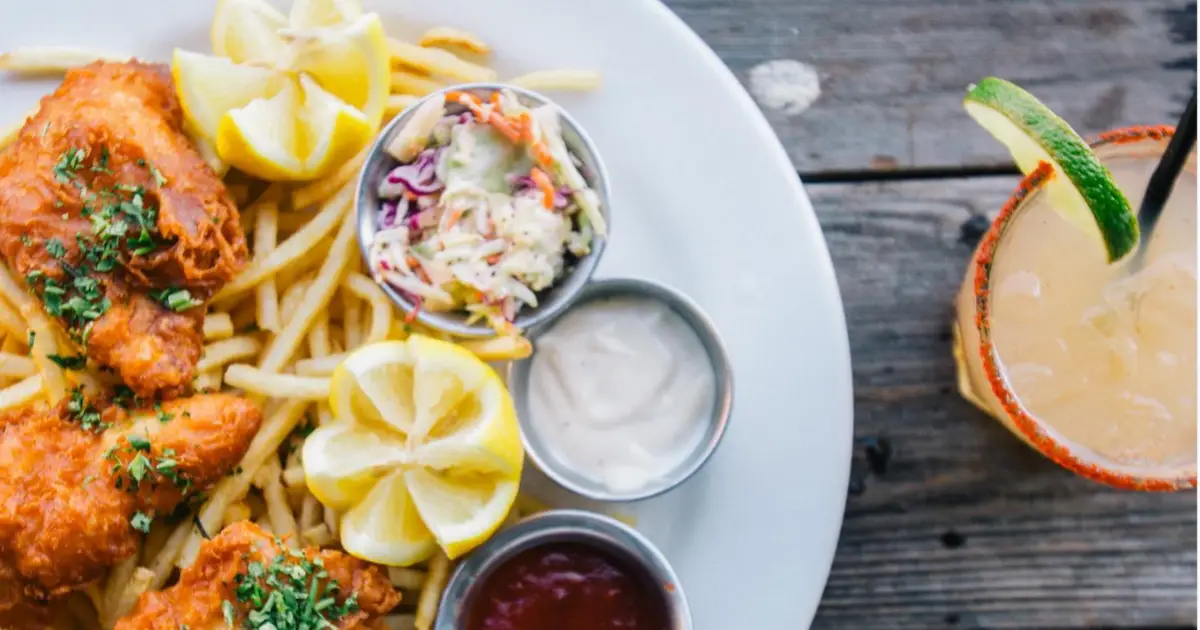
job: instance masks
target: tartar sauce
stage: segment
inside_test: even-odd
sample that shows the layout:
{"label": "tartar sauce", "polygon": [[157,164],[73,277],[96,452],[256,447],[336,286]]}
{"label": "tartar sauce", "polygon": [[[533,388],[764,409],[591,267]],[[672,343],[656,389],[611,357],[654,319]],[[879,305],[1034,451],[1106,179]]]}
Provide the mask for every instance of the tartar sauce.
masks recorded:
{"label": "tartar sauce", "polygon": [[698,335],[684,319],[664,304],[648,299],[620,297],[586,302],[559,319],[538,341],[530,375],[530,425],[547,449],[561,464],[615,492],[632,492],[670,473],[695,451],[708,432],[716,401],[715,376],[711,361]]}

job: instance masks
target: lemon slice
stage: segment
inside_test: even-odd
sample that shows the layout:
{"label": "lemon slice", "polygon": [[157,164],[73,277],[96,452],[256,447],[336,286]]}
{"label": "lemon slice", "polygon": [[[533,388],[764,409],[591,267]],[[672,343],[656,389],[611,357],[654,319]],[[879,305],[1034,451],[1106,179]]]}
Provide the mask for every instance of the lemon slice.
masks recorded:
{"label": "lemon slice", "polygon": [[453,473],[440,473],[417,469],[406,472],[405,477],[411,498],[424,522],[450,559],[460,557],[489,538],[503,522],[517,496],[519,481],[486,476],[460,476]]}
{"label": "lemon slice", "polygon": [[371,13],[359,17],[351,22],[337,26],[308,28],[304,30],[287,32],[292,45],[290,66],[293,70],[310,75],[326,90],[363,113],[374,129],[380,125],[390,88],[390,56],[382,23],[378,15]]}
{"label": "lemon slice", "polygon": [[315,179],[328,174],[358,153],[370,139],[372,130],[362,113],[322,89],[311,79],[302,75],[298,82],[289,82],[278,94],[268,99],[256,99],[244,107],[227,112],[218,129],[217,148],[219,155],[230,164],[252,175],[272,181]]}
{"label": "lemon slice", "polygon": [[211,141],[216,138],[220,122],[228,110],[244,107],[255,99],[271,97],[286,83],[286,78],[281,73],[265,68],[235,64],[228,59],[178,50],[173,53],[172,74],[185,114],[198,134]]}
{"label": "lemon slice", "polygon": [[350,509],[341,520],[340,537],[343,548],[352,555],[385,565],[408,566],[428,559],[437,548],[437,541],[424,523],[422,516],[412,500],[403,471],[397,470],[373,485],[360,502]]}
{"label": "lemon slice", "polygon": [[[488,538],[500,526],[514,502],[525,457],[511,397],[497,373],[473,354],[454,344],[414,334],[405,341],[390,341],[367,346],[348,356],[332,375],[330,404],[337,421],[319,428],[306,440],[302,459],[309,487],[323,503],[345,512],[341,529],[343,547],[363,559],[388,564],[408,564],[425,558],[421,543],[428,534],[451,558],[459,557]],[[415,509],[416,523],[409,517]]]}
{"label": "lemon slice", "polygon": [[300,93],[294,82],[289,81],[277,94],[269,98],[257,98],[244,107],[228,111],[221,120],[216,137],[218,154],[228,163],[252,175],[273,181],[297,179],[303,175],[304,163],[300,153],[301,143],[296,122],[300,107]]}
{"label": "lemon slice", "polygon": [[356,19],[362,15],[362,6],[357,0],[294,0],[289,16],[289,23],[292,28],[304,28],[333,26]]}
{"label": "lemon slice", "polygon": [[324,89],[308,76],[301,74],[299,82],[302,90],[304,103],[299,116],[302,143],[305,159],[304,179],[315,179],[329,174],[358,154],[369,142],[376,126],[358,109],[349,105]]}
{"label": "lemon slice", "polygon": [[210,31],[210,39],[214,53],[238,63],[253,62],[270,66],[280,59],[286,46],[278,34],[279,30],[287,26],[287,19],[278,11],[263,0],[218,0]]}

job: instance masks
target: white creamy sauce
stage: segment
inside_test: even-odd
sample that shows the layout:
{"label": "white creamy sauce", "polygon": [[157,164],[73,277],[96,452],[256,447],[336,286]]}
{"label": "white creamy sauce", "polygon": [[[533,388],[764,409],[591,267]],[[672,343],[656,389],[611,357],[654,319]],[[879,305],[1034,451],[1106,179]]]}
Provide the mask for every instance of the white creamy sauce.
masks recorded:
{"label": "white creamy sauce", "polygon": [[672,309],[651,299],[613,298],[589,302],[567,314],[539,339],[530,373],[530,425],[547,448],[561,464],[615,492],[634,491],[670,473],[693,453],[707,435],[715,403],[715,377],[710,360],[697,333]]}

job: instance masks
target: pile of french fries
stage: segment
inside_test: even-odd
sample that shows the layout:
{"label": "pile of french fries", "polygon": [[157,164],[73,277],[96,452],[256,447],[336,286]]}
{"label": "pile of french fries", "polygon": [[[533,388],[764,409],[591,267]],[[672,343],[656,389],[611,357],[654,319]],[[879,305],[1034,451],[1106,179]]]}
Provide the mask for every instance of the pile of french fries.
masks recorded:
{"label": "pile of french fries", "polygon": [[[178,523],[155,521],[138,552],[111,570],[106,580],[70,597],[66,606],[79,628],[112,628],[143,592],[167,587],[179,569],[192,564],[203,541],[231,523],[249,519],[293,546],[337,547],[339,515],[318,502],[305,485],[300,448],[308,427],[333,420],[329,407],[330,375],[346,354],[365,344],[404,338],[416,331],[445,339],[445,335],[406,323],[381,288],[363,270],[357,243],[353,193],[365,151],[324,179],[292,187],[255,181],[235,172],[226,177],[227,186],[238,205],[253,257],[242,273],[211,300],[203,324],[205,346],[194,388],[198,391],[238,390],[254,398],[263,408],[265,421],[236,470],[215,486],[193,519]],[[6,267],[0,266],[0,411],[41,400],[56,404],[72,386],[100,389],[108,381],[94,371],[65,372],[47,357],[72,347],[65,334]],[[441,26],[427,31],[415,45],[389,37],[393,68],[388,119],[434,90],[457,83],[497,80],[497,72],[479,62],[492,49],[473,34]],[[391,630],[429,630],[452,565],[441,553],[420,566],[388,569],[392,582],[403,594],[402,605],[386,622]],[[56,73],[97,60],[123,57],[67,48],[39,48],[0,53],[0,70],[23,75]],[[535,90],[586,90],[599,86],[599,74],[586,70],[553,70],[528,74],[506,82]],[[533,350],[526,339],[514,336],[459,343],[488,361],[523,358]],[[523,497],[510,515],[510,521],[545,508]],[[24,121],[0,129],[0,151],[14,139]],[[208,146],[199,149],[220,174],[228,170]]]}

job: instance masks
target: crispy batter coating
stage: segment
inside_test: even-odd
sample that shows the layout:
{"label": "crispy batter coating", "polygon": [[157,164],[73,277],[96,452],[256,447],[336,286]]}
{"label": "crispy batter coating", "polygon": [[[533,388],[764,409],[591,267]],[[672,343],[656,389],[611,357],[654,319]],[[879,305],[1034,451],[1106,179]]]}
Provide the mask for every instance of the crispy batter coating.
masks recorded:
{"label": "crispy batter coating", "polygon": [[[40,111],[26,123],[15,142],[0,153],[0,253],[18,276],[29,280],[31,272],[45,274],[31,283],[44,300],[47,279],[68,288],[64,298],[71,298],[76,269],[98,280],[110,307],[96,320],[83,321],[56,313],[96,362],[116,369],[124,382],[141,395],[181,395],[191,380],[202,349],[201,307],[177,312],[146,296],[156,291],[186,289],[192,297],[204,301],[227,282],[245,265],[247,250],[237,211],[224,186],[182,132],[182,112],[169,73],[163,65],[132,63],[97,63],[68,72],[60,88],[42,100]],[[128,228],[117,239],[119,254],[112,272],[97,271],[98,262],[85,256],[104,240],[95,220],[108,208],[117,208],[118,214],[109,221],[124,220]],[[140,247],[141,225],[127,211],[150,217],[151,252]],[[53,239],[65,246],[65,255],[54,255]]]}
{"label": "crispy batter coating", "polygon": [[[195,563],[183,571],[177,584],[163,591],[144,593],[130,613],[116,624],[116,630],[177,630],[185,625],[190,628],[211,628],[226,627],[222,609],[223,601],[238,602],[234,590],[238,575],[245,575],[252,561],[268,567],[276,555],[287,552],[277,541],[252,522],[241,522],[230,526],[202,546]],[[336,599],[339,605],[352,593],[356,596],[357,610],[335,622],[339,629],[385,629],[382,617],[399,603],[400,597],[381,568],[337,551],[329,550],[318,551],[310,548],[303,553],[309,560],[320,559],[331,580],[336,580],[341,592]],[[234,608],[239,619],[245,619],[246,605],[239,602]]]}
{"label": "crispy batter coating", "polygon": [[261,413],[253,403],[232,394],[209,394],[163,404],[160,414],[151,408],[131,413],[102,401],[84,408],[97,410],[99,419],[113,426],[102,433],[81,426],[82,413],[67,400],[52,410],[40,404],[0,415],[0,621],[37,602],[62,594],[100,578],[106,569],[134,553],[139,535],[131,519],[139,512],[151,517],[167,517],[184,500],[199,496],[237,465],[260,426]]}

